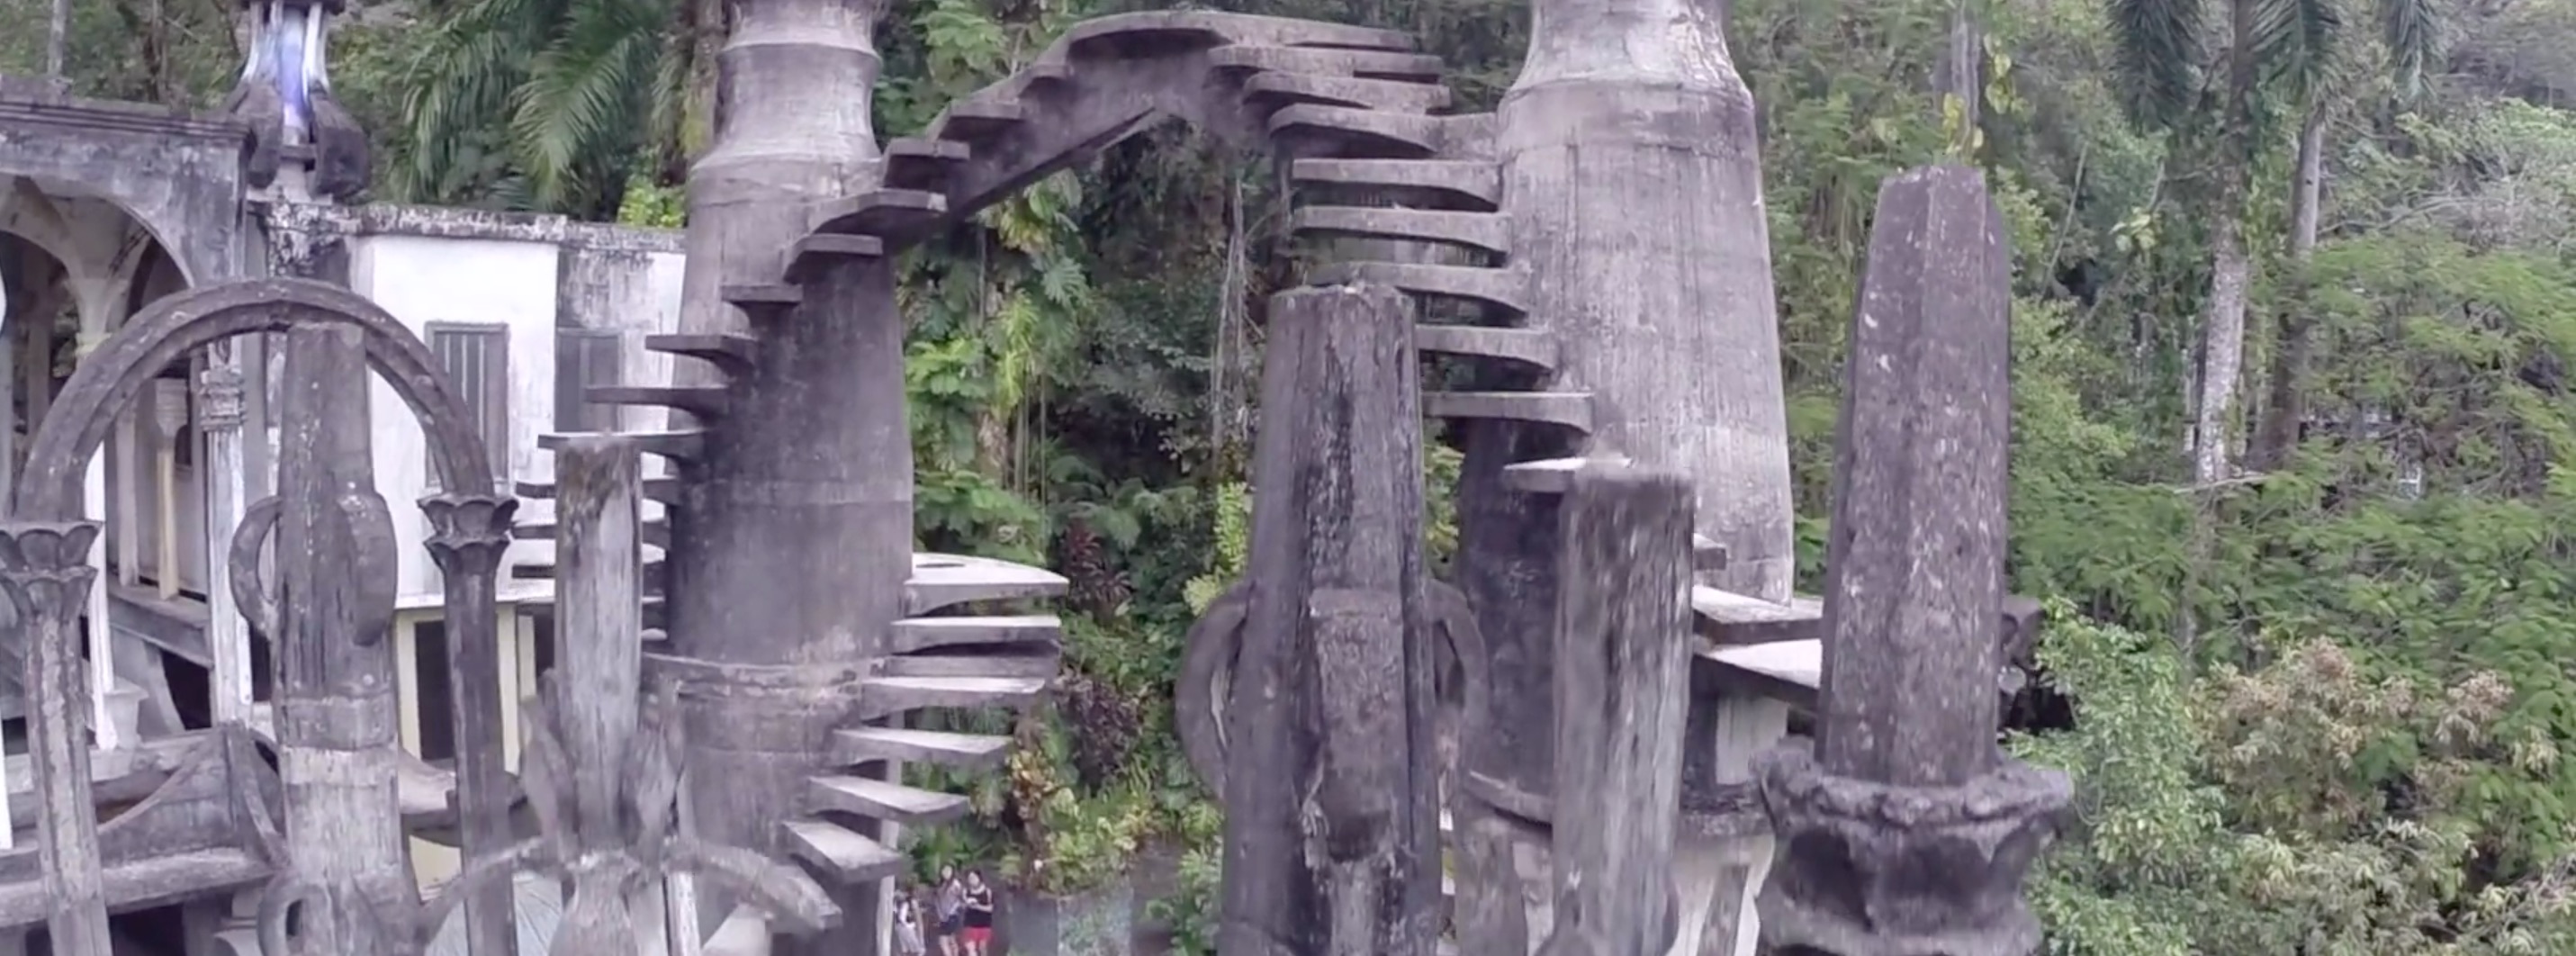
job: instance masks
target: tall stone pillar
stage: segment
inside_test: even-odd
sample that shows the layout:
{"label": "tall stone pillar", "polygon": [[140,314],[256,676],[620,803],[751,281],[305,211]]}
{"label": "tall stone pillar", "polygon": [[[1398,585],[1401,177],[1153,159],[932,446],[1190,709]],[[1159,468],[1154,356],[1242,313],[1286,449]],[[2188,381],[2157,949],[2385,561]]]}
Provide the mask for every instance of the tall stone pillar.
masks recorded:
{"label": "tall stone pillar", "polygon": [[1944,165],[1909,171],[1883,183],[1851,332],[1837,453],[1818,740],[1765,754],[1760,788],[1783,850],[1762,896],[1764,941],[1783,956],[2027,956],[2040,946],[2040,930],[2022,898],[2022,882],[2072,795],[2067,777],[2013,760],[1997,746],[1999,645],[1993,634],[2003,603],[2010,408],[2009,267],[2000,218],[1976,170]]}
{"label": "tall stone pillar", "polygon": [[[1491,650],[1492,723],[1468,757],[1470,791],[1497,807],[1542,805],[1553,777],[1552,616],[1556,597],[1557,499],[1508,489],[1501,468],[1516,461],[1577,456],[1624,459],[1689,483],[1697,531],[1727,552],[1724,568],[1697,572],[1699,582],[1772,602],[1788,600],[1794,549],[1782,380],[1753,105],[1724,45],[1722,5],[1708,0],[1534,0],[1531,43],[1522,73],[1498,108],[1495,141],[1515,263],[1531,277],[1525,298],[1531,327],[1548,330],[1561,349],[1551,391],[1589,392],[1594,426],[1587,444],[1576,447],[1536,427],[1501,421],[1475,421],[1466,427],[1457,572]],[[1546,868],[1526,835],[1515,846],[1479,846],[1470,831],[1465,855],[1479,871],[1461,878],[1461,910],[1499,908],[1500,887],[1519,880],[1531,902],[1522,947],[1544,938]],[[1700,777],[1714,761],[1693,751],[1685,759]],[[1716,744],[1697,732],[1685,745],[1702,752]],[[1710,782],[1685,779],[1686,792]]]}
{"label": "tall stone pillar", "polygon": [[[857,671],[831,667],[882,654],[890,622],[899,616],[911,564],[912,472],[902,390],[902,322],[894,307],[892,261],[879,260],[806,288],[806,304],[759,329],[763,358],[754,376],[733,382],[732,415],[706,435],[705,468],[681,475],[685,494],[670,515],[668,644],[647,666],[687,675],[688,814],[707,841],[771,852],[832,738],[856,705]],[[869,104],[881,63],[871,36],[884,6],[877,0],[746,0],[729,6],[732,30],[718,56],[719,108],[713,145],[692,167],[681,329],[698,334],[755,334],[749,318],[724,300],[725,286],[780,284],[790,250],[808,231],[811,204],[872,189],[881,173]],[[843,922],[816,937],[778,940],[775,953],[875,953],[881,943],[884,898],[877,883],[837,883],[831,888]],[[719,928],[735,901],[703,882],[696,887],[702,927]],[[684,361],[676,376],[682,385],[713,384],[713,368]]]}
{"label": "tall stone pillar", "polygon": [[229,350],[223,362],[209,356],[197,375],[195,401],[196,426],[204,441],[208,556],[206,592],[209,609],[208,644],[211,660],[212,718],[219,725],[248,723],[252,711],[253,685],[249,653],[249,632],[233,593],[228,560],[229,540],[221,530],[239,522],[246,499],[246,477],[242,457],[242,428],[244,420],[244,379]]}

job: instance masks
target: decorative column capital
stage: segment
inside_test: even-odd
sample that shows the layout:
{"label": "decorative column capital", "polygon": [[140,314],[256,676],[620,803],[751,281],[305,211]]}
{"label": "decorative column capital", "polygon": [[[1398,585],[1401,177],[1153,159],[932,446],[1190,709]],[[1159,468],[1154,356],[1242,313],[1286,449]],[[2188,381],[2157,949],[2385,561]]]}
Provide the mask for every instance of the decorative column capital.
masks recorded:
{"label": "decorative column capital", "polygon": [[196,420],[201,431],[239,428],[244,420],[244,375],[239,369],[222,366],[214,366],[201,370],[196,377]]}
{"label": "decorative column capital", "polygon": [[432,533],[425,543],[435,563],[445,574],[490,574],[497,569],[502,555],[510,543],[513,518],[518,502],[513,497],[449,493],[423,498],[419,504],[430,520]]}
{"label": "decorative column capital", "polygon": [[13,521],[0,524],[0,588],[4,588],[22,616],[22,625],[32,619],[47,619],[68,622],[81,614],[97,572],[88,563],[88,554],[102,528],[99,522],[83,521],[57,523]]}
{"label": "decorative column capital", "polygon": [[1764,942],[1783,951],[1853,956],[2026,956],[2040,946],[2040,929],[2022,896],[2027,871],[2052,840],[2073,792],[2068,776],[2003,756],[1995,770],[1955,787],[1890,785],[1830,774],[1820,766],[1804,740],[1774,748],[1759,759],[1760,791],[1781,850],[1759,902]]}

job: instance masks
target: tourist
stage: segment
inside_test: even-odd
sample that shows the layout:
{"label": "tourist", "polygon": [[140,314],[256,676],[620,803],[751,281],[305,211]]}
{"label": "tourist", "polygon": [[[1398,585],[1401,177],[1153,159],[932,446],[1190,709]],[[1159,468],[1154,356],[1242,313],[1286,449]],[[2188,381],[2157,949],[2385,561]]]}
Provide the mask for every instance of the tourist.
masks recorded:
{"label": "tourist", "polygon": [[899,956],[924,956],[925,950],[922,928],[917,908],[916,895],[912,888],[906,887],[895,900],[894,911],[894,932],[896,946]]}
{"label": "tourist", "polygon": [[938,923],[939,944],[942,956],[960,956],[958,938],[962,928],[962,914],[965,892],[958,879],[953,865],[943,865],[940,871],[940,881],[935,891],[934,905]]}
{"label": "tourist", "polygon": [[985,883],[980,870],[970,869],[966,876],[963,936],[966,948],[966,956],[987,956],[994,920],[994,903],[992,889]]}

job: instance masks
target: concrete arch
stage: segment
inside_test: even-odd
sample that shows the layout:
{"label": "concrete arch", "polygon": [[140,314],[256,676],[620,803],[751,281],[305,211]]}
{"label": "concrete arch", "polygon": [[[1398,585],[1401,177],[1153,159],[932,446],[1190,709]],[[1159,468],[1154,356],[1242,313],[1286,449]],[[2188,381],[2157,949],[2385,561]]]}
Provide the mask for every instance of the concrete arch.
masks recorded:
{"label": "concrete arch", "polygon": [[130,104],[43,95],[33,99],[0,99],[0,126],[17,133],[0,152],[0,179],[20,177],[67,186],[70,192],[106,200],[131,216],[168,251],[192,287],[227,280],[238,273],[237,245],[241,231],[241,163],[248,140],[248,128],[229,119],[201,117]]}
{"label": "concrete arch", "polygon": [[[1169,11],[1106,16],[1077,24],[1017,74],[956,101],[917,137],[895,140],[885,151],[885,187],[900,189],[928,188],[945,194],[946,212],[937,221],[908,226],[886,237],[897,244],[922,237],[1169,118],[1184,121],[1237,148],[1267,148],[1275,102],[1358,102],[1390,97],[1386,106],[1427,110],[1447,105],[1446,89],[1420,81],[1440,75],[1438,58],[1413,52],[1416,41],[1404,32],[1294,19],[1203,11]],[[1311,73],[1334,90],[1251,90],[1226,78],[1271,73]],[[1246,99],[1263,95],[1277,100],[1265,108]],[[947,143],[968,147],[959,156]],[[1433,89],[1437,101],[1419,99]]]}
{"label": "concrete arch", "polygon": [[71,377],[54,409],[29,443],[28,470],[17,489],[11,513],[22,520],[57,521],[77,519],[83,470],[112,427],[115,412],[128,405],[169,363],[205,345],[244,334],[284,331],[297,322],[321,322],[357,328],[363,335],[368,366],[382,376],[420,421],[444,487],[460,495],[487,495],[494,491],[487,451],[468,425],[470,416],[460,396],[448,389],[429,348],[377,305],[347,290],[309,280],[261,279],[195,289],[158,301],[109,338]]}

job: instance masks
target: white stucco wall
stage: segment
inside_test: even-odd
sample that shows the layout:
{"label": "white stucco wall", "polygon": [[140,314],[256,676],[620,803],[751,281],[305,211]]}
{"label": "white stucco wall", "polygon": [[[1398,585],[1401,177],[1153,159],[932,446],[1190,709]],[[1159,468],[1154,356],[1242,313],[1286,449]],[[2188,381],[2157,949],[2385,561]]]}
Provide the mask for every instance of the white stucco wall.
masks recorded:
{"label": "white stucco wall", "polygon": [[[352,241],[350,278],[353,290],[379,304],[425,341],[433,322],[507,327],[510,435],[506,476],[514,480],[551,480],[551,461],[535,447],[552,406],[557,247],[543,242],[375,234]],[[372,379],[369,391],[374,463],[379,493],[391,503],[414,502],[437,491],[424,434],[410,411],[382,379]],[[399,591],[406,606],[435,602],[442,583],[422,544],[428,533],[426,518],[417,508],[393,508],[400,555]],[[522,560],[523,542],[504,561]],[[501,587],[506,596],[515,582],[505,578]]]}

